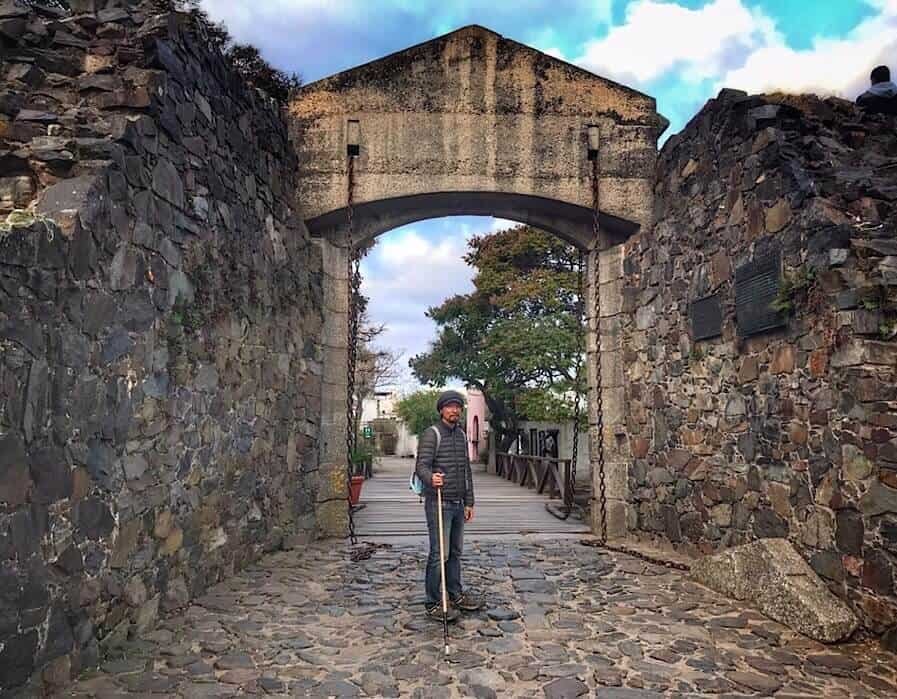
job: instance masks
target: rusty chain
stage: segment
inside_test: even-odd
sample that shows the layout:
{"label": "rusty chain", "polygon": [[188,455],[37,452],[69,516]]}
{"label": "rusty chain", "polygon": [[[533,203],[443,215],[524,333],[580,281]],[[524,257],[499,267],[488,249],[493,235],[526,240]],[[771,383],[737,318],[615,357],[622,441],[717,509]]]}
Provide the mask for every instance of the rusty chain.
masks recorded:
{"label": "rusty chain", "polygon": [[600,290],[600,229],[599,208],[600,204],[599,189],[599,163],[597,155],[592,160],[592,177],[593,241],[595,248],[593,258],[593,287],[595,347],[595,405],[597,437],[595,441],[597,448],[597,459],[599,471],[599,503],[600,507],[599,536],[600,543],[607,544],[607,526],[604,441],[601,350],[601,313]]}
{"label": "rusty chain", "polygon": [[350,561],[357,562],[370,559],[377,550],[382,549],[388,549],[392,548],[392,544],[386,543],[364,542],[361,544],[353,547],[350,553]]}
{"label": "rusty chain", "polygon": [[[574,389],[573,443],[570,469],[565,473],[564,508],[562,515],[554,510],[550,503],[546,503],[546,510],[555,517],[561,520],[569,519],[575,505],[576,468],[578,459],[579,429],[582,413],[582,403],[577,384]],[[577,329],[577,360],[574,381],[578,384],[579,377],[582,370],[582,355],[578,348],[583,346],[583,334],[582,330],[584,315],[583,275],[584,263],[584,257],[581,248],[578,256],[577,279],[576,325]]]}
{"label": "rusty chain", "polygon": [[354,242],[354,218],[353,201],[355,156],[350,155],[348,160],[347,233],[347,273],[348,303],[347,326],[347,383],[346,406],[347,422],[346,426],[347,492],[348,532],[351,543],[356,544],[358,539],[355,530],[353,507],[351,501],[351,488],[353,472],[352,455],[355,450],[357,437],[354,427],[355,405],[355,378],[356,368],[359,318],[358,297],[361,282],[360,267],[360,256]]}
{"label": "rusty chain", "polygon": [[575,495],[576,473],[578,457],[579,433],[579,425],[581,420],[582,406],[578,386],[583,363],[581,351],[585,350],[583,339],[584,335],[582,329],[584,313],[583,292],[583,279],[584,257],[583,252],[580,248],[578,256],[577,279],[578,284],[577,289],[577,361],[574,381],[577,383],[574,388],[575,394],[575,403],[573,425],[573,440],[570,473],[570,477],[565,494],[565,519],[570,515],[575,503]]}

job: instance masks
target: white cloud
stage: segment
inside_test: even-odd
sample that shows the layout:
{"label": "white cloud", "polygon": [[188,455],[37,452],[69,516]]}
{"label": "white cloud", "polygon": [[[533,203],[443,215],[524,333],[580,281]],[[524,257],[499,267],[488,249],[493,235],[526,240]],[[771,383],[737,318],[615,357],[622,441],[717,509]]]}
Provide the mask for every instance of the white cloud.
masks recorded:
{"label": "white cloud", "polygon": [[627,8],[625,22],[615,27],[602,39],[589,42],[576,62],[591,71],[641,86],[674,70],[691,79],[719,75],[731,65],[758,48],[779,40],[772,21],[760,12],[750,10],[739,0],[716,0],[698,9],[692,10],[673,3],[650,0],[637,0]]}
{"label": "white cloud", "polygon": [[853,98],[868,86],[868,74],[873,66],[891,61],[897,53],[897,0],[870,0],[870,4],[880,9],[880,13],[863,21],[841,39],[816,39],[809,50],[794,50],[780,43],[761,48],[753,52],[741,67],[726,71],[718,84],[754,92],[780,90],[790,92],[809,92]]}
{"label": "white cloud", "polygon": [[[363,281],[362,291],[370,300],[369,307],[373,321],[386,323],[387,329],[379,341],[382,346],[404,353],[403,366],[413,356],[426,350],[436,334],[436,325],[424,315],[429,307],[436,306],[452,295],[471,292],[473,271],[463,260],[472,226],[459,225],[462,235],[438,235],[438,225],[418,224],[393,231],[384,235],[362,264]],[[420,231],[429,229],[432,235],[425,235]]]}
{"label": "white cloud", "polygon": [[671,110],[678,126],[682,126],[692,110],[725,86],[754,93],[780,91],[795,93],[812,92],[825,96],[836,95],[851,99],[868,87],[869,72],[875,65],[892,63],[897,55],[897,0],[863,0],[876,12],[839,38],[817,37],[806,50],[790,48],[773,20],[761,10],[748,7],[747,0],[713,0],[699,9],[689,9],[673,2],[658,0],[636,0],[628,7],[623,24],[612,28],[606,36],[587,43],[583,52],[574,62],[593,72],[657,94],[659,111]]}
{"label": "white cloud", "polygon": [[[468,251],[468,241],[477,234],[490,233],[520,225],[515,221],[494,217],[450,217],[420,222],[396,229],[383,235],[362,263],[362,292],[370,299],[369,310],[372,322],[386,324],[386,330],[377,342],[395,352],[403,352],[402,366],[406,368],[408,359],[427,350],[437,333],[437,325],[426,316],[427,309],[439,305],[452,295],[468,293],[473,290],[472,280],[475,270],[464,262],[463,257]],[[414,383],[408,369],[399,383]]]}
{"label": "white cloud", "polygon": [[297,16],[311,17],[323,15],[349,19],[356,10],[354,3],[343,0],[264,0],[264,2],[233,2],[233,0],[201,0],[202,7],[208,11],[211,16],[227,18],[229,27],[232,21],[239,24],[257,22],[262,18],[272,17]]}
{"label": "white cloud", "polygon": [[515,227],[520,225],[520,223],[511,220],[499,218],[493,218],[492,223],[490,228],[490,232],[496,232],[504,230]]}

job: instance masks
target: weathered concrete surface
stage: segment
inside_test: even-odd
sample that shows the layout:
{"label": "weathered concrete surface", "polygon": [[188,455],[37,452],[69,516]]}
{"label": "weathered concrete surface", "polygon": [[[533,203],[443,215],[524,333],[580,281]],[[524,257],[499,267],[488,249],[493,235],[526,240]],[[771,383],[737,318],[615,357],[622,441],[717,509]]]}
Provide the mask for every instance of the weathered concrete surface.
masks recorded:
{"label": "weathered concrete surface", "polygon": [[738,600],[748,602],[770,617],[816,640],[833,643],[844,638],[857,629],[857,619],[845,604],[828,591],[825,585],[785,538],[761,540],[729,549],[697,561],[692,565],[691,574],[694,579],[716,591]]}
{"label": "weathered concrete surface", "polygon": [[369,560],[352,563],[346,549],[324,541],[294,552],[280,552],[253,565],[166,620],[147,642],[129,644],[114,658],[70,688],[67,697],[169,696],[182,698],[243,696],[314,697],[512,698],[593,696],[601,699],[676,696],[894,697],[897,693],[895,657],[870,642],[829,647],[802,636],[667,569],[552,536],[551,540],[523,539],[472,542],[466,547],[465,584],[488,592],[488,607],[449,628],[452,655],[442,656],[442,626],[422,617],[422,572],[426,554],[423,546],[404,543],[376,551]]}
{"label": "weathered concrete surface", "polygon": [[[626,507],[629,497],[629,455],[623,451],[616,435],[625,429],[625,415],[622,409],[624,392],[623,384],[616,379],[624,373],[618,333],[614,331],[621,322],[622,304],[618,302],[619,290],[623,282],[623,245],[604,248],[596,244],[590,252],[584,281],[586,286],[585,312],[586,364],[588,398],[589,452],[592,492],[596,497],[591,506],[592,531],[600,535],[603,517],[607,536],[615,539],[627,534]],[[604,487],[606,513],[601,510],[601,499],[597,497]],[[603,470],[599,464],[599,448],[603,449]],[[600,314],[596,302],[596,297],[600,302]],[[599,414],[599,384],[601,409]],[[600,348],[598,341],[600,328]]]}
{"label": "weathered concrete surface", "polygon": [[476,26],[471,26],[304,87],[290,106],[301,171],[298,196],[312,234],[326,234],[346,221],[348,120],[359,121],[360,153],[356,160],[356,198],[359,229],[376,220],[367,237],[419,218],[455,214],[491,213],[545,227],[578,228],[583,241],[590,236],[591,164],[587,157],[588,126],[599,127],[601,210],[618,218],[622,233],[625,221],[644,226],[651,222],[653,177],[657,136],[667,122],[657,114],[654,99]]}
{"label": "weathered concrete surface", "polygon": [[322,265],[324,320],[322,327],[322,366],[319,455],[320,463],[319,481],[322,486],[318,491],[316,508],[318,531],[323,538],[347,536],[349,520],[344,497],[340,500],[340,494],[346,492],[346,466],[348,458],[346,444],[347,348],[348,287],[346,246],[333,245],[329,239],[318,238],[315,242],[321,251]]}

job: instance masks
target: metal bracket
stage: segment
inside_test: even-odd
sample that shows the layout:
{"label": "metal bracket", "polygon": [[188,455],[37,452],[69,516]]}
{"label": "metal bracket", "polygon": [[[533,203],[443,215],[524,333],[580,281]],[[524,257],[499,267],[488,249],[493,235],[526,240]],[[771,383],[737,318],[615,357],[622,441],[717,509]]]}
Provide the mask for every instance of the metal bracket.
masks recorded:
{"label": "metal bracket", "polygon": [[360,155],[360,121],[350,119],[347,123],[347,155],[350,157],[356,157]]}

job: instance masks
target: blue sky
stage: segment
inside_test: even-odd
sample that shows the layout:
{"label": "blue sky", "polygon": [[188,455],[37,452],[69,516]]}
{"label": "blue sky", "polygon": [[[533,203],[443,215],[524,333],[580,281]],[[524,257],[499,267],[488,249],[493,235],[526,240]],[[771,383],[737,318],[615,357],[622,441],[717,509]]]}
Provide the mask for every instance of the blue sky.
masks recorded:
{"label": "blue sky", "polygon": [[[680,130],[700,107],[724,86],[759,92],[777,90],[837,95],[852,99],[867,86],[869,69],[882,62],[897,71],[897,0],[514,0],[256,0],[250,3],[231,0],[201,0],[212,18],[224,21],[234,38],[257,45],[269,61],[281,69],[298,72],[307,83],[470,24],[477,24],[655,96],[659,111],[672,121],[666,137]],[[420,222],[385,234],[363,264],[373,317],[389,326],[385,344],[410,356],[425,349],[435,331],[423,312],[449,295],[470,289],[471,272],[460,259],[469,235],[498,228],[504,223],[488,218],[467,217]]]}

